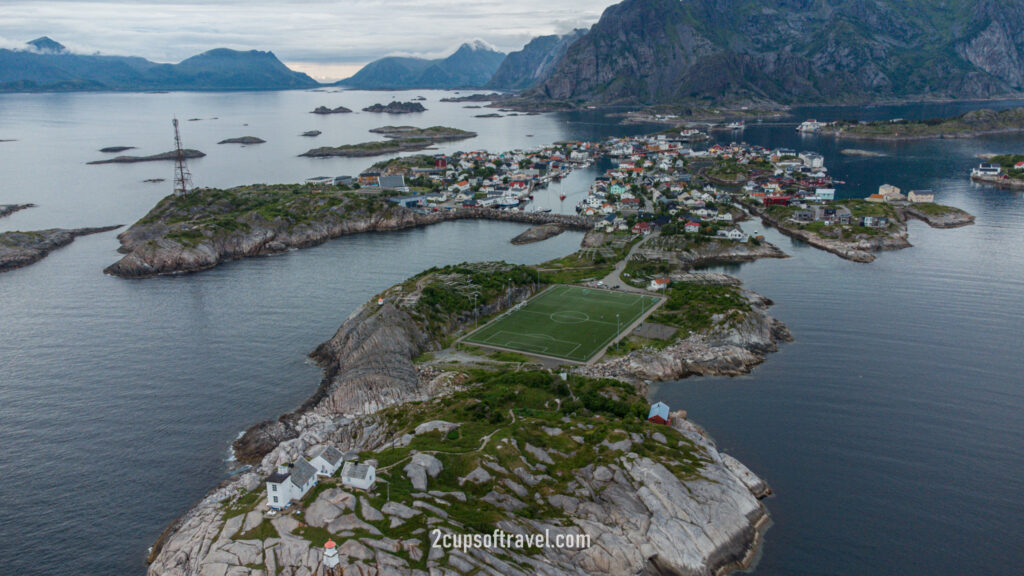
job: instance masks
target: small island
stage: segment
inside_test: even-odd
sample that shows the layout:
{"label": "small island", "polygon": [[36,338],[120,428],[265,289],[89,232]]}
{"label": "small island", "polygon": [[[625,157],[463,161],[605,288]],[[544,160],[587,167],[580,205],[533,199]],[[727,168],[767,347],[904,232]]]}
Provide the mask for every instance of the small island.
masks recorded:
{"label": "small island", "polygon": [[239,137],[226,139],[217,143],[220,144],[239,144],[246,145],[261,144],[267,142],[261,138],[250,136]]}
{"label": "small island", "polygon": [[0,273],[9,271],[29,265],[41,260],[54,250],[72,243],[76,237],[110,231],[122,227],[119,225],[94,228],[64,229],[51,229],[35,231],[14,231],[0,233]]}
{"label": "small island", "polygon": [[440,102],[451,103],[474,102],[490,102],[502,99],[504,96],[498,93],[491,93],[489,94],[479,93],[464,96],[446,97],[441,99]]}
{"label": "small island", "polygon": [[365,112],[375,113],[402,114],[417,113],[426,111],[426,108],[418,102],[403,102],[393,101],[386,105],[378,103],[362,109]]}
{"label": "small island", "polygon": [[476,118],[501,118],[502,116],[501,114],[497,113],[488,113],[486,114],[481,114],[473,116]]}
{"label": "small island", "polygon": [[36,207],[36,205],[31,203],[21,204],[0,205],[0,218],[8,216],[22,210],[30,208]]}
{"label": "small island", "polygon": [[312,130],[301,133],[301,136],[306,137],[316,137],[322,134],[323,133],[319,130]]}
{"label": "small island", "polygon": [[898,119],[886,121],[864,122],[841,121],[825,125],[820,128],[820,133],[848,139],[897,141],[939,138],[971,138],[988,135],[1017,133],[1024,132],[1024,106],[998,111],[987,109],[974,110],[954,118],[939,118],[917,121]]}
{"label": "small island", "polygon": [[133,146],[112,146],[108,147],[100,148],[99,152],[104,153],[118,153],[137,148]]}
{"label": "small island", "polygon": [[[111,159],[92,161],[86,164],[93,165],[123,163],[133,163],[159,161],[174,161],[178,158],[176,150],[148,156],[118,156]],[[195,159],[205,157],[206,154],[198,150],[190,149],[186,149],[182,151],[185,159]]]}
{"label": "small island", "polygon": [[321,147],[312,149],[299,156],[320,158],[329,157],[367,157],[402,152],[423,150],[438,142],[456,141],[475,137],[477,133],[448,127],[438,126],[426,128],[419,128],[411,126],[386,126],[370,130],[371,133],[383,135],[388,140],[345,145],[334,147]]}
{"label": "small island", "polygon": [[352,110],[347,108],[343,106],[339,106],[335,108],[331,108],[324,106],[319,106],[310,113],[321,115],[339,114],[352,113]]}

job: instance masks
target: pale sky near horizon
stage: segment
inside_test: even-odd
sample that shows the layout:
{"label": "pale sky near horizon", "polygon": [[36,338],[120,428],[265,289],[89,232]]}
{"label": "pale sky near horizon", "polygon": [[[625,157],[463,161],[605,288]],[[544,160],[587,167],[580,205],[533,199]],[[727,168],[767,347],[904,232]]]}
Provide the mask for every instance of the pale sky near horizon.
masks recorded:
{"label": "pale sky near horizon", "polygon": [[269,50],[294,69],[304,71],[318,79],[337,79],[349,76],[366,63],[385,55],[446,56],[464,42],[479,38],[505,52],[518,50],[534,36],[564,32],[594,24],[603,10],[617,0],[514,0],[482,0],[457,2],[445,0],[0,0],[0,48],[17,47],[44,34],[78,52],[141,56],[159,62],[176,62],[214,47]]}

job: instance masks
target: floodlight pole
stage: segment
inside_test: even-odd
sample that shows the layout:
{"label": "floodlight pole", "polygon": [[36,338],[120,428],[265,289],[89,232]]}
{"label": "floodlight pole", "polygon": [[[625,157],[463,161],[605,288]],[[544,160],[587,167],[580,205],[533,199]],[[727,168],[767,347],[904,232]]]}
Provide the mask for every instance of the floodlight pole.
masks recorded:
{"label": "floodlight pole", "polygon": [[620,316],[617,312],[616,317],[617,324],[616,345],[616,350],[619,350],[619,338],[621,334],[620,320]]}

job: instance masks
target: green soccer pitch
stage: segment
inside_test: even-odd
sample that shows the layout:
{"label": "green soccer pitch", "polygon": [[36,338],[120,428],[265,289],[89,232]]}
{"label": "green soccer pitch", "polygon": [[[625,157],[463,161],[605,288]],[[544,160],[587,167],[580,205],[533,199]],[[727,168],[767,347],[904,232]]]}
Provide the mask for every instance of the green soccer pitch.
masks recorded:
{"label": "green soccer pitch", "polygon": [[662,299],[657,297],[564,285],[556,285],[500,316],[465,338],[464,342],[585,363],[615,339],[619,326],[623,332]]}

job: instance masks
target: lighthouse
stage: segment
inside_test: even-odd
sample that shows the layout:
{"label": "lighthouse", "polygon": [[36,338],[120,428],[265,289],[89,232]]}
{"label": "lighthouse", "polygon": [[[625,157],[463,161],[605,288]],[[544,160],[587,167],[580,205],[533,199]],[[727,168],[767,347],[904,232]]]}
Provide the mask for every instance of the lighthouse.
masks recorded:
{"label": "lighthouse", "polygon": [[332,576],[338,573],[336,570],[339,564],[339,560],[336,543],[329,538],[323,547],[325,548],[323,562],[325,576]]}

